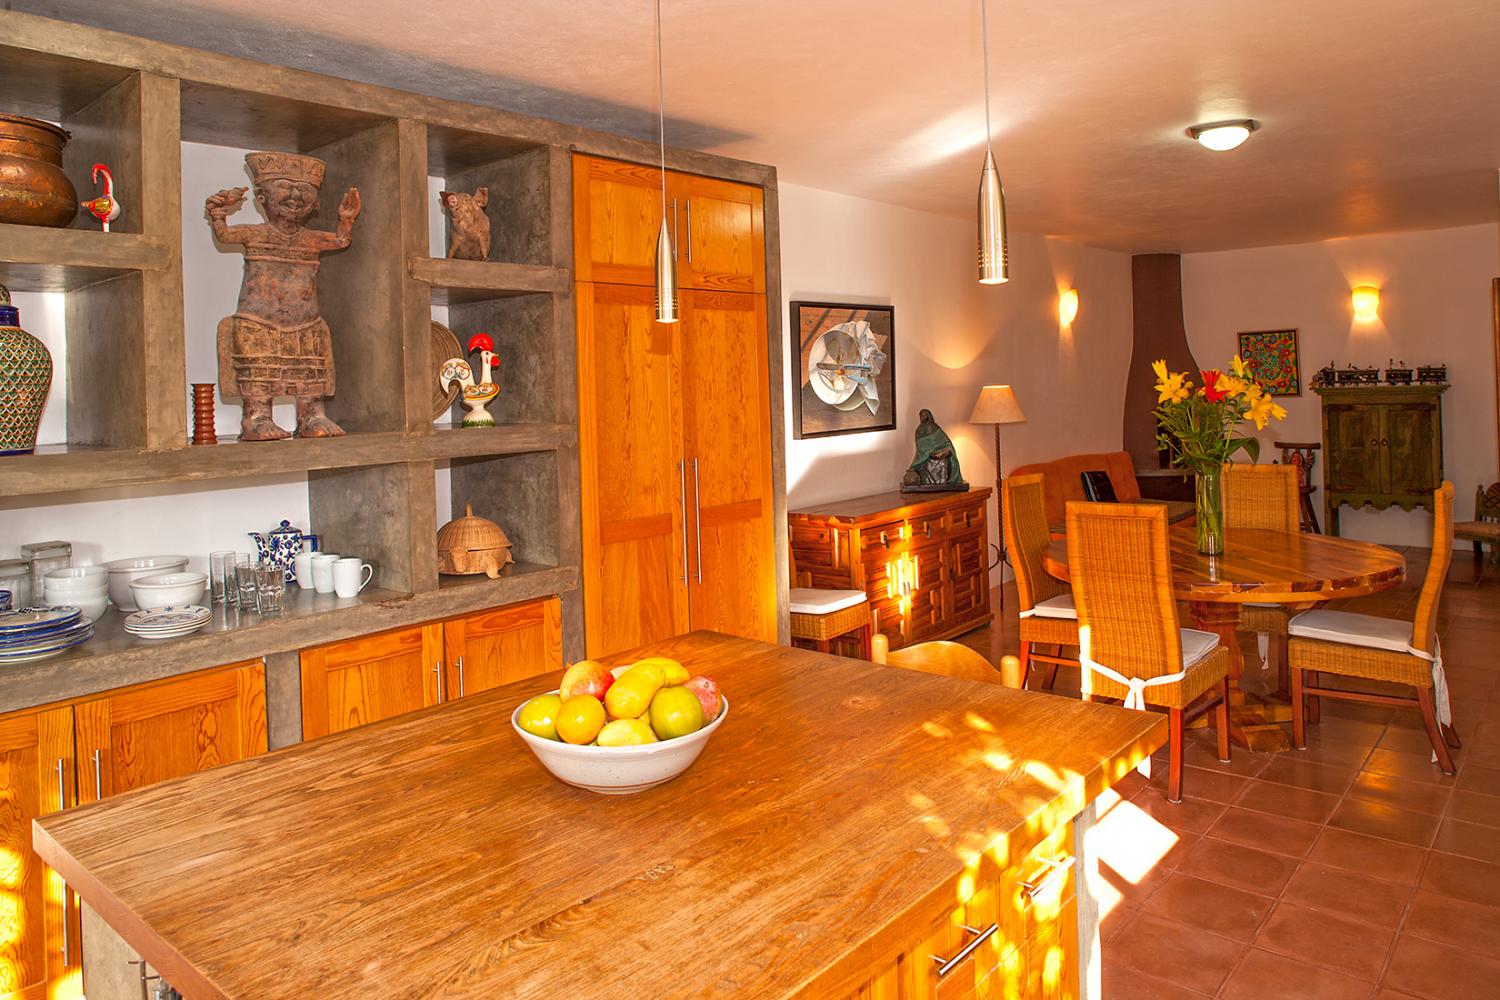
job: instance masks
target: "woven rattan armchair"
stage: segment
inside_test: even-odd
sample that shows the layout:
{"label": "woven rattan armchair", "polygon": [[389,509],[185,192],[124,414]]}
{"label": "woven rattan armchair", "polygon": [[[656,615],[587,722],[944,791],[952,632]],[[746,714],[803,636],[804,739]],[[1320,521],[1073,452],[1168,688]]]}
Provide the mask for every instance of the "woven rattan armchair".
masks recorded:
{"label": "woven rattan armchair", "polygon": [[[1169,715],[1169,760],[1168,799],[1177,803],[1182,797],[1184,727],[1212,709],[1220,759],[1229,760],[1228,701],[1229,652],[1214,634],[1181,628],[1172,586],[1166,509],[1160,505],[1070,502],[1067,506],[1068,563],[1079,620],[1084,699],[1111,698],[1123,700],[1131,708],[1136,685],[1144,705],[1164,707]],[[1100,672],[1102,667],[1134,683],[1129,685]]]}
{"label": "woven rattan armchair", "polygon": [[[1300,531],[1299,496],[1300,482],[1297,467],[1292,465],[1230,463],[1225,466],[1223,478],[1226,528],[1267,529],[1295,532]],[[1283,606],[1251,603],[1241,606],[1241,631],[1268,635],[1267,668],[1275,668],[1280,691],[1288,688],[1287,651],[1289,612]]]}
{"label": "woven rattan armchair", "polygon": [[[1020,660],[1023,672],[1023,686],[1029,681],[1033,661],[1046,665],[1040,686],[1051,690],[1059,664],[1078,668],[1079,660],[1063,655],[1063,648],[1078,646],[1078,623],[1069,585],[1051,576],[1045,569],[1043,555],[1051,538],[1045,510],[1044,478],[1040,473],[1010,477],[1002,481],[1003,530],[1014,573],[1018,595]],[[1037,646],[1052,646],[1051,653],[1037,652]]]}
{"label": "woven rattan armchair", "polygon": [[[1412,622],[1338,611],[1313,610],[1296,616],[1290,622],[1289,660],[1293,714],[1293,744],[1300,749],[1306,747],[1307,702],[1325,697],[1418,709],[1421,714],[1436,758],[1444,773],[1455,773],[1449,749],[1461,746],[1451,725],[1440,720],[1446,709],[1446,689],[1438,690],[1441,656],[1437,633],[1437,611],[1453,551],[1453,484],[1446,481],[1434,494],[1434,534],[1431,555]],[[1413,687],[1414,699],[1366,691],[1337,689],[1324,686],[1323,675],[1337,675]]]}

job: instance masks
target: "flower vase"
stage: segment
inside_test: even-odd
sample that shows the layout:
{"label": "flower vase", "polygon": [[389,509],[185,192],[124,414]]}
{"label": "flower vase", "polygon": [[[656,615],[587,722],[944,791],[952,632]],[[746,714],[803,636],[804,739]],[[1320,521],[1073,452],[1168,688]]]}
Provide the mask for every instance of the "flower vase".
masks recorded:
{"label": "flower vase", "polygon": [[1201,553],[1211,555],[1223,554],[1224,548],[1224,509],[1222,473],[1216,470],[1211,472],[1199,472],[1196,477],[1196,516],[1198,547]]}
{"label": "flower vase", "polygon": [[50,352],[41,341],[20,328],[18,310],[12,305],[7,288],[0,284],[0,455],[28,454],[34,451],[41,415],[52,382],[53,366]]}

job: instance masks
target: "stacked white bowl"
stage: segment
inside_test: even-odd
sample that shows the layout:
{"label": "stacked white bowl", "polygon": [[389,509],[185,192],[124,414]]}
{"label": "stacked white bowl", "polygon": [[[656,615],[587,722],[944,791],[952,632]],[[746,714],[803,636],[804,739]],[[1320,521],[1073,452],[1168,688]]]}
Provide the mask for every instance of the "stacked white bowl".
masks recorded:
{"label": "stacked white bowl", "polygon": [[207,582],[207,574],[191,572],[171,572],[137,577],[129,582],[129,586],[137,607],[144,610],[150,610],[199,604],[205,593]]}
{"label": "stacked white bowl", "polygon": [[139,610],[130,588],[132,581],[145,576],[182,572],[187,567],[188,557],[173,555],[159,555],[115,560],[103,564],[109,573],[108,593],[112,602],[122,611]]}
{"label": "stacked white bowl", "polygon": [[78,606],[89,621],[96,621],[103,615],[109,604],[108,591],[109,572],[104,566],[75,566],[62,568],[48,572],[43,579],[43,601],[48,606]]}

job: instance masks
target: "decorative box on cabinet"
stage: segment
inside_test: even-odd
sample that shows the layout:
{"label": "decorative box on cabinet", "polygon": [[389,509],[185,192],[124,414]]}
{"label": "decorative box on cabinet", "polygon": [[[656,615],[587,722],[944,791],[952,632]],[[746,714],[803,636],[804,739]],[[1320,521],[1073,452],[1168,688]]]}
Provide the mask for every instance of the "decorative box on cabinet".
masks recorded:
{"label": "decorative box on cabinet", "polygon": [[870,599],[878,631],[888,637],[892,649],[916,642],[947,638],[991,622],[986,505],[992,490],[981,488],[959,493],[912,495],[894,492],[822,504],[789,513],[790,544],[798,576],[792,586],[864,590]]}
{"label": "decorative box on cabinet", "polygon": [[573,170],[582,534],[586,648],[595,657],[701,628],[771,641],[777,636],[777,582],[762,193],[759,187],[671,172],[667,175],[668,223],[678,226],[679,323],[655,323],[652,263],[661,210],[661,172],[651,167],[576,155]]}
{"label": "decorative box on cabinet", "polygon": [[354,638],[303,650],[300,659],[303,739],[310,740],[447,701],[516,680],[555,670],[562,667],[560,600],[555,597],[478,612],[458,618]]}
{"label": "decorative box on cabinet", "polygon": [[1417,385],[1413,386],[1323,387],[1315,389],[1322,401],[1325,518],[1330,534],[1339,535],[1339,508],[1346,503],[1356,508],[1369,504],[1381,510],[1395,505],[1409,511],[1417,507],[1430,508],[1432,493],[1443,481],[1443,442],[1441,398],[1448,385]]}

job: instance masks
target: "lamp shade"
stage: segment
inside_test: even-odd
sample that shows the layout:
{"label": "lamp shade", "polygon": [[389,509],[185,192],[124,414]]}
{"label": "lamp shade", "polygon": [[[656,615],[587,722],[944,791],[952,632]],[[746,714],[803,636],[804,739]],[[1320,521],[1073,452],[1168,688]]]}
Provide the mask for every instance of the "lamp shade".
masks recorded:
{"label": "lamp shade", "polygon": [[987,385],[982,388],[970,418],[970,423],[979,424],[1008,424],[1025,422],[1026,417],[1010,385]]}

